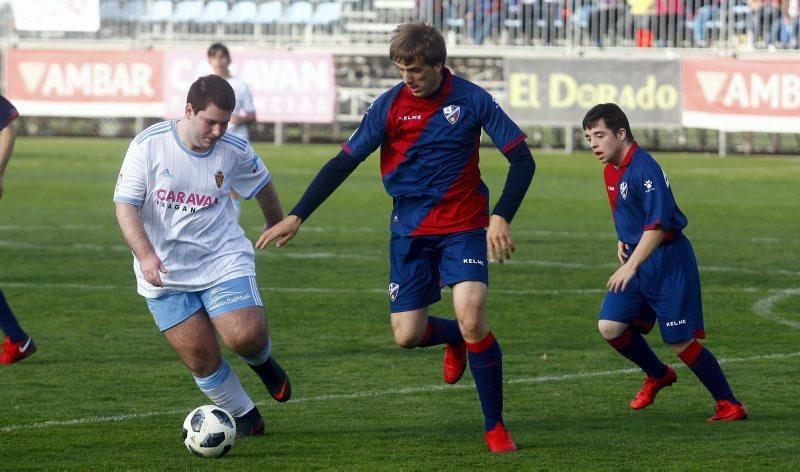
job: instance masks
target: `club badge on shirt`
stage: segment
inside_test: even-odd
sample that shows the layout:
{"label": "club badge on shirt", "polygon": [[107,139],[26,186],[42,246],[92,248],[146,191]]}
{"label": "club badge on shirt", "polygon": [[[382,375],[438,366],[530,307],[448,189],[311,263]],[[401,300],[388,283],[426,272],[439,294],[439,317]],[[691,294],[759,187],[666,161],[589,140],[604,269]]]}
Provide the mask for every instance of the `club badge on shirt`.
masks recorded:
{"label": "club badge on shirt", "polygon": [[626,199],[627,197],[627,192],[628,186],[626,182],[622,182],[619,186],[619,190],[621,195],[623,199]]}
{"label": "club badge on shirt", "polygon": [[460,106],[448,105],[442,109],[444,115],[450,124],[455,124],[459,120],[460,116]]}
{"label": "club badge on shirt", "polygon": [[222,171],[218,169],[215,175],[215,179],[216,185],[218,189],[221,189],[224,179],[224,175]]}

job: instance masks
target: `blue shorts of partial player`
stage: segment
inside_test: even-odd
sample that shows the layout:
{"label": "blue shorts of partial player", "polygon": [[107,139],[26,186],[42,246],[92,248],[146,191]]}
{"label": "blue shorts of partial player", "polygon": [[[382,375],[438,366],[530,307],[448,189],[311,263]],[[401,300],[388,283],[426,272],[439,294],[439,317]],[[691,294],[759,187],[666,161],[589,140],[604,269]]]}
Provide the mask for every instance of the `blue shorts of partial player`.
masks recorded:
{"label": "blue shorts of partial player", "polygon": [[488,270],[486,232],[483,228],[469,231],[443,235],[401,236],[392,233],[390,244],[389,296],[391,313],[396,313],[424,308],[441,300],[441,288],[466,281],[476,281],[488,284]]}
{"label": "blue shorts of partial player", "polygon": [[[681,234],[673,240],[660,245],[641,266],[624,291],[607,293],[600,308],[599,319],[625,323],[645,334],[649,332],[657,321],[664,343],[672,344],[705,337],[699,273],[695,255],[690,241]],[[631,246],[629,254],[634,250]]]}
{"label": "blue shorts of partial player", "polygon": [[147,298],[147,304],[159,329],[163,332],[186,320],[202,308],[212,318],[238,309],[263,305],[254,276],[244,276],[221,282],[207,289],[194,292],[173,292],[157,298]]}

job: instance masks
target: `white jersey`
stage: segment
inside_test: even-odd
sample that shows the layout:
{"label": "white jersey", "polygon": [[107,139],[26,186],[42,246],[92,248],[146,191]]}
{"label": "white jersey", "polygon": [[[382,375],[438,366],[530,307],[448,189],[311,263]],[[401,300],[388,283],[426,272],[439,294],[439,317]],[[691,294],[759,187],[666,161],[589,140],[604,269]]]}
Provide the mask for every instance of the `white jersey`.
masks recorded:
{"label": "white jersey", "polygon": [[140,207],[140,216],[149,239],[168,272],[160,275],[165,287],[156,287],[148,283],[141,273],[139,261],[134,257],[134,263],[138,292],[145,297],[154,298],[170,293],[203,290],[224,281],[243,276],[255,276],[254,248],[237,222],[230,194],[232,189],[249,200],[270,181],[271,175],[260,158],[245,140],[226,134],[204,153],[193,152],[180,141],[175,121],[166,121],[151,126],[134,138],[125,156],[114,193],[114,202],[125,203]]}
{"label": "white jersey", "polygon": [[[255,113],[255,108],[252,96],[248,86],[243,80],[237,77],[229,77],[226,79],[232,87],[234,91],[236,102],[235,107],[233,111],[233,115],[241,115],[247,113]],[[227,129],[227,133],[249,141],[248,124],[242,124],[236,125],[230,124]]]}

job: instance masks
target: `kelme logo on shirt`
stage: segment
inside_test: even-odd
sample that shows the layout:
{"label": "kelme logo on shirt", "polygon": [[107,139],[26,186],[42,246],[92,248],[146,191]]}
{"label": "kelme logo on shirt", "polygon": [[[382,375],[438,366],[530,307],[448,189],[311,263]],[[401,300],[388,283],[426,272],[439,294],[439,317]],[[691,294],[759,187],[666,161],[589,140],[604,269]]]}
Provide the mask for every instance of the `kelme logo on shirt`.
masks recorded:
{"label": "kelme logo on shirt", "polygon": [[442,110],[445,117],[450,124],[455,124],[459,120],[460,116],[460,106],[448,105],[443,108]]}
{"label": "kelme logo on shirt", "polygon": [[215,175],[215,180],[217,188],[220,189],[222,186],[224,179],[224,175],[222,171],[218,169]]}
{"label": "kelme logo on shirt", "polygon": [[626,182],[622,182],[619,186],[619,190],[621,195],[623,199],[626,199],[627,197],[627,192],[628,186]]}

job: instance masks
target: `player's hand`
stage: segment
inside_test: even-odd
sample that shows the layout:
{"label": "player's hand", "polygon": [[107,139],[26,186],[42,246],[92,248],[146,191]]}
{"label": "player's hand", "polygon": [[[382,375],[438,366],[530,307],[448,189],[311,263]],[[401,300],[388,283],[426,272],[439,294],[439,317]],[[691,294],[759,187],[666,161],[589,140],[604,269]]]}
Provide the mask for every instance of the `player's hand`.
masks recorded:
{"label": "player's hand", "polygon": [[512,254],[515,250],[515,245],[510,234],[510,225],[504,218],[498,215],[491,215],[489,225],[487,232],[487,245],[489,262],[499,262],[501,265],[506,260],[510,259]]}
{"label": "player's hand", "polygon": [[153,254],[140,261],[140,268],[145,279],[152,285],[158,287],[163,287],[164,285],[160,274],[166,274],[168,271],[161,260],[156,254]]}
{"label": "player's hand", "polygon": [[607,287],[610,292],[623,292],[627,287],[629,282],[636,275],[636,269],[630,264],[623,264],[620,268],[616,270],[609,279],[607,283]]}
{"label": "player's hand", "polygon": [[628,258],[627,249],[628,249],[628,245],[620,241],[618,241],[617,252],[618,258],[621,264],[625,264]]}
{"label": "player's hand", "polygon": [[297,233],[302,222],[300,218],[295,215],[290,215],[285,218],[273,226],[265,230],[255,243],[255,247],[259,249],[265,249],[273,240],[278,239],[276,243],[276,247],[281,247],[289,241],[294,238]]}

